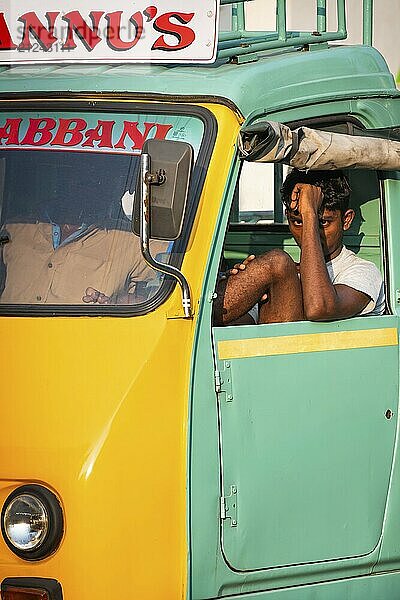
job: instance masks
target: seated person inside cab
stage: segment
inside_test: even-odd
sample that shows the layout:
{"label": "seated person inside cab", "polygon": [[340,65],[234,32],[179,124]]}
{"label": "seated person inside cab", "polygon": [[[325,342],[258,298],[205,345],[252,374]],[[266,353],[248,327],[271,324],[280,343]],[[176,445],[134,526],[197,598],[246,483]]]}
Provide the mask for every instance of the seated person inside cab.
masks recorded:
{"label": "seated person inside cab", "polygon": [[226,277],[219,282],[214,312],[216,325],[225,325],[288,322],[301,320],[324,321],[367,315],[381,315],[385,309],[384,287],[381,274],[374,264],[359,257],[343,245],[343,235],[351,226],[355,213],[349,206],[351,192],[347,177],[340,171],[313,171],[305,172],[294,170],[286,178],[281,191],[290,231],[301,251],[299,264],[295,263],[287,253],[277,248],[259,256],[252,255],[229,271]]}
{"label": "seated person inside cab", "polygon": [[[3,291],[0,297],[0,304],[136,304],[147,299],[140,296],[140,287],[155,278],[155,273],[146,264],[141,255],[138,238],[132,232],[96,223],[79,222],[72,218],[56,222],[42,220],[32,223],[17,222],[5,224],[2,234],[4,239],[2,256],[3,268]],[[156,253],[164,251],[164,246],[155,241],[152,247]]]}
{"label": "seated person inside cab", "polygon": [[[2,225],[0,229],[0,304],[17,305],[133,305],[143,303],[159,289],[162,280],[147,264],[142,256],[139,239],[131,230],[131,217],[133,197],[129,192],[127,173],[130,157],[78,153],[36,152],[7,151],[3,152],[3,180]],[[167,243],[152,240],[151,247],[154,256],[165,252]]]}

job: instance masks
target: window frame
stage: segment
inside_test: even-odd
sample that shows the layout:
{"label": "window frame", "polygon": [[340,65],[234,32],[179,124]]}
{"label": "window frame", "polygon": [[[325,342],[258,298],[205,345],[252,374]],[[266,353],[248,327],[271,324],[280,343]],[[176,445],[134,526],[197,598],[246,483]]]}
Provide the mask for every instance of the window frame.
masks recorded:
{"label": "window frame", "polygon": [[[217,119],[207,108],[187,103],[165,104],[159,101],[152,103],[147,101],[139,102],[129,94],[120,94],[116,100],[104,99],[80,99],[75,96],[68,99],[68,94],[52,99],[51,95],[47,95],[40,99],[31,99],[10,94],[0,96],[0,114],[20,110],[26,112],[44,112],[51,111],[64,112],[109,113],[130,114],[135,112],[152,114],[194,117],[202,121],[204,128],[204,133],[190,183],[187,208],[184,218],[181,237],[175,242],[174,256],[170,264],[179,269],[182,264],[197,210],[200,198],[217,135]],[[153,311],[163,304],[173,291],[177,283],[175,279],[165,277],[159,289],[154,296],[144,303],[136,305],[101,305],[33,304],[0,304],[0,316],[42,317],[49,316],[61,317],[70,316],[85,316],[96,317],[101,316],[124,317],[141,316]]]}
{"label": "window frame", "polygon": [[[375,170],[379,187],[379,212],[380,242],[382,271],[385,293],[385,311],[384,315],[391,315],[395,314],[391,307],[390,302],[391,278],[388,256],[388,227],[386,203],[386,196],[384,182],[384,172]],[[295,129],[302,126],[311,127],[323,130],[325,125],[325,127],[337,125],[346,125],[348,135],[354,134],[354,128],[365,130],[369,129],[362,122],[360,118],[346,113],[337,113],[339,114],[317,116],[304,119],[298,119],[283,121],[290,129]],[[221,260],[223,260],[225,248],[226,237],[228,233],[251,233],[255,234],[260,233],[289,233],[289,227],[287,223],[247,223],[231,222],[229,219],[225,234],[224,244],[222,249]],[[235,201],[236,190],[238,186],[241,174],[241,165],[240,167],[237,180],[236,188],[232,199],[231,212]],[[276,189],[275,190],[274,207],[277,199]],[[379,131],[379,126],[370,130],[375,130]],[[265,116],[259,118],[265,120]]]}
{"label": "window frame", "polygon": [[[268,223],[263,222],[257,223],[247,223],[233,222],[229,221],[229,226],[228,231],[252,231],[256,232],[258,228],[262,227],[268,230],[278,232],[286,232],[290,231],[286,222],[285,224],[283,208],[280,201],[280,196],[278,188],[283,182],[282,164],[278,163],[274,163],[274,222]],[[354,127],[361,129],[366,129],[362,122],[354,115],[340,114],[312,117],[302,120],[292,120],[282,122],[292,130],[303,126],[313,128],[324,130],[324,128],[331,127],[335,125],[345,125],[347,128],[346,134],[351,135],[354,133]],[[235,202],[238,202],[238,188],[242,170],[242,166],[244,162],[242,159],[237,181],[237,185],[232,203],[231,214],[235,206]],[[275,221],[275,215],[277,211],[282,221]],[[264,116],[261,120],[265,120]]]}

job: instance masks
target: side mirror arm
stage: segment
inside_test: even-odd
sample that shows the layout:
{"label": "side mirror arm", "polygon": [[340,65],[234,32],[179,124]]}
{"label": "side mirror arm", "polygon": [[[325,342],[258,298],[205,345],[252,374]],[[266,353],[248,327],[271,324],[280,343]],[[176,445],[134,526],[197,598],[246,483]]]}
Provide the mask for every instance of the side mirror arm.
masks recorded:
{"label": "side mirror arm", "polygon": [[151,194],[151,186],[155,184],[160,186],[162,183],[158,176],[151,173],[151,159],[149,154],[142,153],[140,165],[141,196],[140,201],[140,243],[142,256],[148,265],[155,270],[174,277],[180,284],[182,292],[182,302],[185,318],[192,318],[192,312],[191,294],[188,282],[182,272],[174,266],[161,263],[155,260],[150,251],[150,216]]}

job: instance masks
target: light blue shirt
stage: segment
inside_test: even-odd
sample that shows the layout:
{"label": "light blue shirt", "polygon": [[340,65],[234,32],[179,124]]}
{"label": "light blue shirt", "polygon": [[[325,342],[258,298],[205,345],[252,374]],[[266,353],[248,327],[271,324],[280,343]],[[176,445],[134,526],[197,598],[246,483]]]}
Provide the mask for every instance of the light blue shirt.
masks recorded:
{"label": "light blue shirt", "polygon": [[69,243],[85,234],[89,228],[86,224],[82,224],[79,229],[74,232],[66,238],[61,242],[61,227],[57,224],[52,222],[52,234],[53,248],[56,249]]}

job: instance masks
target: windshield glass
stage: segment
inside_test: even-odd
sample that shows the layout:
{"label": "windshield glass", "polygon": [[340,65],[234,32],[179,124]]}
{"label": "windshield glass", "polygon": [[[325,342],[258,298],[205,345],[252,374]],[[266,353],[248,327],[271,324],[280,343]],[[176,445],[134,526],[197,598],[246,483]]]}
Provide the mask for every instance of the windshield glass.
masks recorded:
{"label": "windshield glass", "polygon": [[[141,149],[146,139],[154,138],[186,141],[192,145],[196,161],[204,134],[204,122],[196,116],[171,114],[12,112],[0,115],[0,198],[1,228],[0,305],[80,305],[86,307],[104,305],[143,305],[156,295],[163,282],[163,276],[148,267],[141,255],[139,240],[131,231],[132,210]],[[160,262],[174,262],[179,241],[174,243],[151,240],[152,255]]]}

